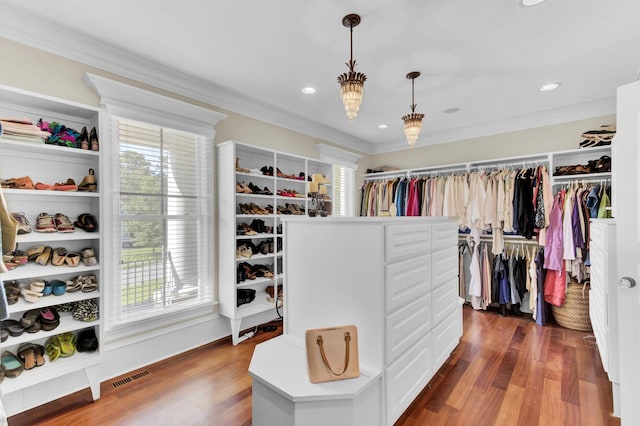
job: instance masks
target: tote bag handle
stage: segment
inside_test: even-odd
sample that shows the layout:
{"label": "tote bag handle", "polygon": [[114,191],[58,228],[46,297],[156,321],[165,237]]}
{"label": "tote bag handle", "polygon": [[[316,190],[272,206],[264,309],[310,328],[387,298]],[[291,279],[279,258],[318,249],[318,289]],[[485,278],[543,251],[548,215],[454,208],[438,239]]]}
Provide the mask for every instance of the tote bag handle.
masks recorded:
{"label": "tote bag handle", "polygon": [[326,356],[323,344],[323,339],[321,335],[317,336],[316,342],[319,347],[321,356],[324,364],[334,375],[339,376],[343,375],[346,371],[348,367],[349,363],[350,355],[350,344],[351,338],[350,334],[347,330],[344,335],[346,351],[345,349],[345,357],[344,368],[340,373],[336,373],[331,366]]}

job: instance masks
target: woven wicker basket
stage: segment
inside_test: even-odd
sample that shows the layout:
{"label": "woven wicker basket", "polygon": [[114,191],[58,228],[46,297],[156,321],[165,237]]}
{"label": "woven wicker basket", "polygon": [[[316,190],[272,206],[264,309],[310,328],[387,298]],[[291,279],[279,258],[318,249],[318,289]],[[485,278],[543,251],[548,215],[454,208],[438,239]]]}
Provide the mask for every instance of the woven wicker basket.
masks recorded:
{"label": "woven wicker basket", "polygon": [[553,315],[556,321],[560,326],[574,330],[585,331],[591,331],[592,329],[589,313],[589,296],[590,286],[588,281],[583,284],[576,282],[571,282],[567,285],[566,298],[562,306],[552,306]]}

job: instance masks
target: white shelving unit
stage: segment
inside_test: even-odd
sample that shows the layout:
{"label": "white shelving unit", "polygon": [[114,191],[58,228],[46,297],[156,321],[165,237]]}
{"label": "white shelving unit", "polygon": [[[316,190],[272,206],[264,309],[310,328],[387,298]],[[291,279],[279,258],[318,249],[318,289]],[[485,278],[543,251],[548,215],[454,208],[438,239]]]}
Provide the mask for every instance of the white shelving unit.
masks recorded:
{"label": "white shelving unit", "polygon": [[[244,318],[272,311],[272,319],[277,318],[276,301],[271,300],[265,289],[273,285],[276,297],[283,282],[282,266],[283,258],[281,234],[277,233],[285,210],[291,212],[290,205],[297,206],[304,215],[316,208],[308,196],[308,177],[319,173],[331,179],[333,165],[312,159],[266,149],[229,140],[217,146],[219,245],[219,261],[218,270],[220,313],[230,320],[233,344],[237,344],[247,338],[239,335]],[[274,273],[274,278],[259,277],[253,280],[239,280],[238,267],[245,262],[251,266],[265,265]],[[249,258],[236,256],[236,248],[244,243],[251,243],[256,247],[262,242],[273,243],[273,252],[254,254]],[[243,224],[250,226],[255,221],[263,221],[270,232],[261,232],[254,235],[239,235],[237,228]],[[235,192],[237,183],[252,184],[261,190],[268,189],[271,195]],[[249,289],[257,291],[252,302],[238,306],[237,289]],[[263,209],[270,209],[268,214],[247,214],[239,206],[253,204]],[[291,190],[299,193],[300,197],[278,195],[281,190]],[[271,169],[273,176],[263,174],[262,168]],[[330,214],[332,201],[326,200],[326,207]],[[236,171],[236,158],[240,167],[243,171]],[[331,194],[331,184],[327,182],[328,193]],[[277,174],[291,176],[284,177]]]}
{"label": "white shelving unit", "polygon": [[[100,224],[101,196],[99,192],[76,192],[2,189],[10,212],[24,212],[34,231],[17,236],[18,249],[25,251],[32,246],[64,247],[69,252],[79,252],[85,248],[92,247],[99,262],[101,249],[101,235],[99,231],[91,233],[78,229],[71,233],[35,233],[36,218],[42,211],[52,215],[59,213],[66,214],[73,223],[81,213],[89,213],[95,216]],[[91,353],[79,353],[67,358],[59,358],[52,363],[45,354],[45,365],[21,373],[17,378],[5,378],[0,387],[3,402],[9,416],[65,395],[73,390],[59,389],[48,383],[53,380],[71,378],[67,383],[71,387],[90,387],[94,401],[100,397],[100,373],[101,354],[99,350]],[[0,179],[29,176],[34,183],[41,182],[51,184],[72,179],[79,185],[90,169],[94,170],[97,182],[100,186],[100,152],[44,144],[13,139],[5,134],[0,140]],[[89,129],[96,126],[99,137],[101,109],[15,89],[0,85],[0,116],[16,118],[28,117],[35,123],[40,118],[50,122],[55,121],[79,131],[84,125]],[[76,267],[47,265],[43,266],[33,263],[22,265],[2,275],[2,281],[16,280],[23,285],[32,278],[68,280],[79,275],[94,274],[101,287],[101,265],[86,266],[82,262]],[[54,330],[11,336],[0,344],[0,350],[9,351],[16,355],[20,344],[29,342],[44,345],[48,337],[67,332],[75,333],[92,327],[101,342],[101,320],[87,322],[74,320],[70,312],[60,312],[60,324]],[[42,296],[38,302],[29,303],[21,295],[17,303],[7,306],[11,319],[19,320],[26,311],[97,298],[100,307],[100,289],[86,293],[80,291],[57,296]],[[34,399],[27,396],[37,386],[52,386],[46,393],[38,391],[39,397]],[[85,379],[84,383],[76,383],[79,371]],[[56,396],[45,401],[40,396],[44,394]]]}

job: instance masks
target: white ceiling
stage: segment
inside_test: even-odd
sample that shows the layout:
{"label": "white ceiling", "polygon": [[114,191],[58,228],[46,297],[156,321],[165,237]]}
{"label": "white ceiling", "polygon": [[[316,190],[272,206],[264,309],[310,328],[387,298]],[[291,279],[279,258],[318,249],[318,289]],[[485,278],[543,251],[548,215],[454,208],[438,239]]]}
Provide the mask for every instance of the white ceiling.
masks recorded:
{"label": "white ceiling", "polygon": [[[423,74],[415,82],[416,111],[426,114],[419,146],[614,113],[616,87],[634,81],[640,69],[640,0],[550,0],[533,7],[522,7],[519,0],[482,1],[458,0],[310,0],[230,1],[112,0],[108,1],[64,0],[0,0],[0,35],[205,101],[214,101],[215,105],[370,153],[378,153],[407,148],[400,118],[410,111],[411,83],[404,76],[415,69]],[[345,63],[349,58],[349,30],[341,25],[343,15],[357,12],[363,20],[354,30],[354,56],[357,70],[366,74],[364,102],[354,123],[348,123],[341,103],[336,77],[347,70]],[[562,82],[557,91],[542,93],[537,89],[546,82]],[[302,86],[316,86],[316,95],[301,95]],[[453,106],[461,110],[453,115],[442,112]],[[379,123],[389,123],[387,131],[376,128]]]}

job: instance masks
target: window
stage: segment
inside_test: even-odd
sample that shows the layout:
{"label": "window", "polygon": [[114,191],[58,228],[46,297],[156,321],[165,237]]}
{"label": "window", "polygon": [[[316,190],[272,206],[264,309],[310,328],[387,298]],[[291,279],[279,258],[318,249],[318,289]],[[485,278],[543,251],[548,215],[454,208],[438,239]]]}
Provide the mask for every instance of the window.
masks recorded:
{"label": "window", "polygon": [[103,185],[102,200],[101,229],[104,252],[100,257],[109,267],[102,270],[103,281],[111,284],[105,287],[104,321],[107,340],[144,338],[144,333],[215,315],[214,260],[213,150],[214,126],[227,116],[211,110],[89,73],[85,78],[98,94],[105,113],[100,150]]}
{"label": "window", "polygon": [[332,215],[337,216],[355,216],[355,171],[357,168],[357,161],[362,157],[355,153],[324,144],[316,144],[316,148],[320,155],[320,159],[333,164],[333,206]]}
{"label": "window", "polygon": [[337,165],[333,165],[333,197],[334,203],[333,216],[354,216],[355,214],[354,202],[355,178],[355,171],[353,168]]}
{"label": "window", "polygon": [[212,303],[212,268],[211,255],[213,216],[211,187],[213,183],[213,143],[202,136],[117,117],[111,117],[112,143],[117,152],[113,158],[117,158],[114,172],[114,216],[113,257],[119,266],[119,273],[114,273],[112,325],[134,321],[143,318],[190,307],[195,304]]}

